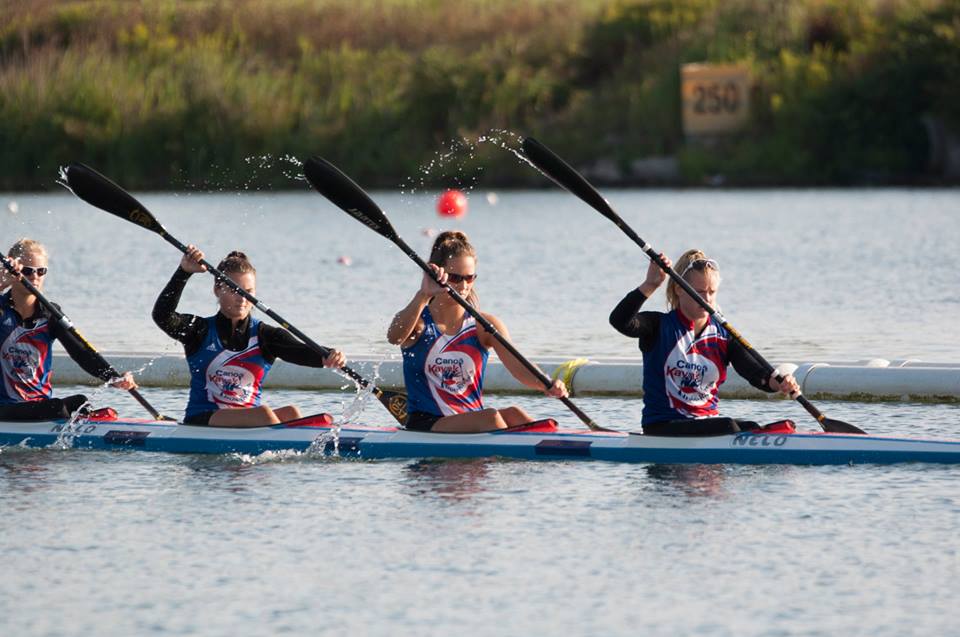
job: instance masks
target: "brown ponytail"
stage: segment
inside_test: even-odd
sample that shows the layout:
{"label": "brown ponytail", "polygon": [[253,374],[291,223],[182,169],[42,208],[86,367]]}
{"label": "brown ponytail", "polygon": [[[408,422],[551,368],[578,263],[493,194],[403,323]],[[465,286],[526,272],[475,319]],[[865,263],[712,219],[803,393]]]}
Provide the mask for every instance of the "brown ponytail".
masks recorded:
{"label": "brown ponytail", "polygon": [[[476,251],[470,242],[466,234],[460,231],[443,231],[436,237],[430,254],[429,263],[445,268],[448,260],[455,258],[466,256],[477,258]],[[467,301],[476,308],[479,304],[479,298],[474,288],[471,288]]]}
{"label": "brown ponytail", "polygon": [[217,267],[218,270],[225,273],[251,273],[256,274],[256,270],[244,252],[234,250],[230,252],[225,258],[221,260]]}

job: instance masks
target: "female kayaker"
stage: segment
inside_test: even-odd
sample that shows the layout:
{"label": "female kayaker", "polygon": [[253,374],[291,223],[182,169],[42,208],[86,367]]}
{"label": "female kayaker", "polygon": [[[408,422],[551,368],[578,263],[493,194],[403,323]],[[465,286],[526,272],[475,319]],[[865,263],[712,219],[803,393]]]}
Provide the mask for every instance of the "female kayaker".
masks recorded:
{"label": "female kayaker", "polygon": [[[297,340],[285,329],[265,324],[250,315],[253,304],[218,281],[214,283],[213,292],[218,301],[219,312],[206,318],[175,312],[184,288],[191,275],[207,270],[201,263],[204,254],[191,244],[173,276],[156,301],[152,315],[155,322],[165,333],[183,344],[191,376],[191,384],[184,422],[188,424],[227,427],[251,427],[271,425],[301,418],[301,411],[295,406],[286,406],[275,409],[261,403],[261,385],[277,357],[300,366],[341,368],[346,360],[341,352],[335,351],[325,358]],[[233,251],[216,267],[242,289],[255,296],[256,270],[243,252]]]}
{"label": "female kayaker", "polygon": [[[407,306],[397,313],[388,329],[387,341],[402,348],[404,380],[408,394],[408,429],[441,432],[479,432],[505,428],[531,422],[532,418],[521,408],[513,406],[502,409],[484,408],[482,398],[483,378],[489,351],[493,349],[510,373],[524,385],[553,397],[567,397],[567,391],[562,381],[556,380],[548,390],[507,350],[430,277],[424,274],[419,289]],[[448,231],[437,235],[428,262],[441,283],[449,285],[476,308],[478,300],[474,285],[476,278],[476,252],[464,232]],[[509,340],[508,329],[495,315],[482,313],[500,335]]]}
{"label": "female kayaker", "polygon": [[0,420],[48,420],[69,417],[87,404],[86,396],[78,394],[60,398],[52,398],[51,370],[53,340],[59,340],[69,355],[84,371],[120,389],[127,390],[138,387],[129,371],[118,379],[90,349],[59,322],[54,320],[35,295],[22,284],[21,276],[41,292],[49,270],[47,249],[33,239],[24,238],[16,242],[7,253],[17,276],[0,267],[0,292],[7,291],[0,296],[0,368],[3,378],[0,387]]}
{"label": "female kayaker", "polygon": [[[642,306],[667,278],[667,274],[651,260],[644,282],[624,297],[610,315],[610,324],[622,334],[639,340],[639,347],[643,354],[643,383],[644,401],[642,420],[644,433],[656,435],[714,435],[758,428],[756,423],[718,416],[718,388],[726,380],[726,369],[729,364],[754,387],[769,392],[779,391],[788,394],[799,390],[796,380],[788,373],[781,384],[764,369],[738,341],[731,337],[725,328],[676,283],[671,280],[665,289],[670,312],[640,311]],[[711,307],[715,307],[720,280],[719,265],[699,250],[688,250],[680,258],[675,269]],[[667,264],[672,265],[669,259],[660,254]]]}

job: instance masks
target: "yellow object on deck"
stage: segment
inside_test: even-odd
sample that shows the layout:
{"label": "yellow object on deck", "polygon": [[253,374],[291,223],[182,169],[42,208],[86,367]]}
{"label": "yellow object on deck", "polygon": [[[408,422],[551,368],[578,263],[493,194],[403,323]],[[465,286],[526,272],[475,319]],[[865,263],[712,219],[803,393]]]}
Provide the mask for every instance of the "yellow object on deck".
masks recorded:
{"label": "yellow object on deck", "polygon": [[552,375],[553,380],[559,379],[563,381],[567,388],[571,396],[575,395],[573,383],[574,377],[579,368],[589,363],[589,359],[585,358],[576,358],[562,363],[555,368]]}

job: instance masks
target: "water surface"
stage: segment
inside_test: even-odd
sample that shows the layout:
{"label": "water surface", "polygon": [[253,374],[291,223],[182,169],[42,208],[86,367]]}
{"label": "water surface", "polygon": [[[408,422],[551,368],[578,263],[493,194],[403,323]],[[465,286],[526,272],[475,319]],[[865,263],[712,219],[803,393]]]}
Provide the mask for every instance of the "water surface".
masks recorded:
{"label": "water surface", "polygon": [[[204,457],[128,452],[4,449],[0,451],[0,635],[494,635],[923,635],[956,633],[960,468],[916,465],[816,467],[679,466],[489,460],[358,461],[285,454]],[[722,264],[721,304],[731,321],[771,360],[914,358],[948,363],[960,361],[960,342],[944,323],[960,309],[960,289],[952,259],[960,242],[958,191],[663,191],[612,191],[608,197],[643,238],[675,258],[685,247],[700,246]],[[641,281],[647,260],[612,224],[566,193],[547,191],[502,193],[496,207],[474,195],[468,217],[451,225],[436,219],[430,197],[374,193],[402,236],[423,254],[430,244],[422,229],[461,226],[478,246],[481,305],[505,319],[518,346],[530,356],[634,356],[636,344],[609,329],[606,316],[622,295]],[[138,195],[175,237],[204,247],[212,261],[234,247],[246,250],[258,267],[260,298],[315,339],[356,356],[395,356],[382,337],[390,316],[414,294],[420,273],[398,249],[306,190],[303,194]],[[161,238],[65,195],[17,196],[19,213],[0,212],[3,242],[28,234],[48,244],[52,254],[47,290],[100,350],[179,352],[149,321],[150,307],[180,258]],[[958,405],[817,403],[827,414],[877,433],[957,436]],[[626,430],[637,427],[641,402],[622,398],[577,398],[576,403],[599,422]],[[790,416],[805,427],[816,426],[795,403],[772,401],[725,401],[727,414],[771,421]],[[350,394],[276,390],[266,400],[343,416]],[[577,421],[552,401],[529,396],[494,396],[492,405],[519,404],[536,416],[553,416],[572,427]],[[211,280],[195,276],[180,306],[187,312],[213,313]],[[185,404],[183,391],[149,388],[143,391],[164,413],[178,414]],[[106,390],[93,398],[132,417],[144,414],[125,394]],[[387,415],[373,402],[356,421],[382,426]]]}

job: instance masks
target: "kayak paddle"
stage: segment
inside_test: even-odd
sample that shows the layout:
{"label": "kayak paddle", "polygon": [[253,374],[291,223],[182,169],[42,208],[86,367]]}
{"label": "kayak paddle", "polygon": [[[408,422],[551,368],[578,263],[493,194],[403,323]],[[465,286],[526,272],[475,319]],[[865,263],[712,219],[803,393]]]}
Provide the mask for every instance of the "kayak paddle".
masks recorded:
{"label": "kayak paddle", "polygon": [[[79,198],[98,208],[156,233],[183,253],[187,253],[187,246],[168,233],[151,212],[121,187],[93,169],[80,163],[75,163],[64,169],[67,186]],[[241,287],[207,260],[199,261],[216,280],[249,301],[323,357],[329,356],[332,350],[317,343]],[[363,388],[370,388],[374,395],[402,426],[407,419],[405,394],[376,387],[351,368],[344,366],[341,371]]]}
{"label": "kayak paddle", "polygon": [[[559,185],[574,194],[610,220],[638,245],[664,272],[706,311],[720,323],[755,359],[769,374],[773,374],[780,383],[784,378],[783,374],[774,369],[726,319],[721,312],[710,306],[672,267],[668,266],[655,250],[648,244],[615,212],[610,204],[584,177],[547,147],[530,136],[522,141],[523,153],[531,163]],[[825,432],[863,434],[863,430],[851,424],[828,418],[798,392],[790,397],[798,401],[818,422]]]}
{"label": "kayak paddle", "polygon": [[[21,284],[36,297],[39,303],[50,313],[54,320],[58,323],[84,346],[92,355],[99,365],[103,367],[117,379],[123,376],[103,358],[95,348],[80,334],[71,321],[56,305],[51,302],[25,277],[18,275],[11,261],[0,253],[0,261],[5,269],[12,274],[17,275]],[[127,390],[151,415],[155,420],[175,420],[163,415],[152,406],[134,387]]]}
{"label": "kayak paddle", "polygon": [[[400,238],[383,212],[362,188],[332,164],[318,156],[304,162],[304,174],[317,191],[359,221],[395,244],[439,285],[439,281],[433,270]],[[503,337],[489,321],[448,284],[443,286],[449,295],[480,324],[547,388],[551,387],[552,381],[538,368],[520,354],[512,344]],[[603,431],[613,431],[601,427],[567,398],[559,398],[590,430]]]}

